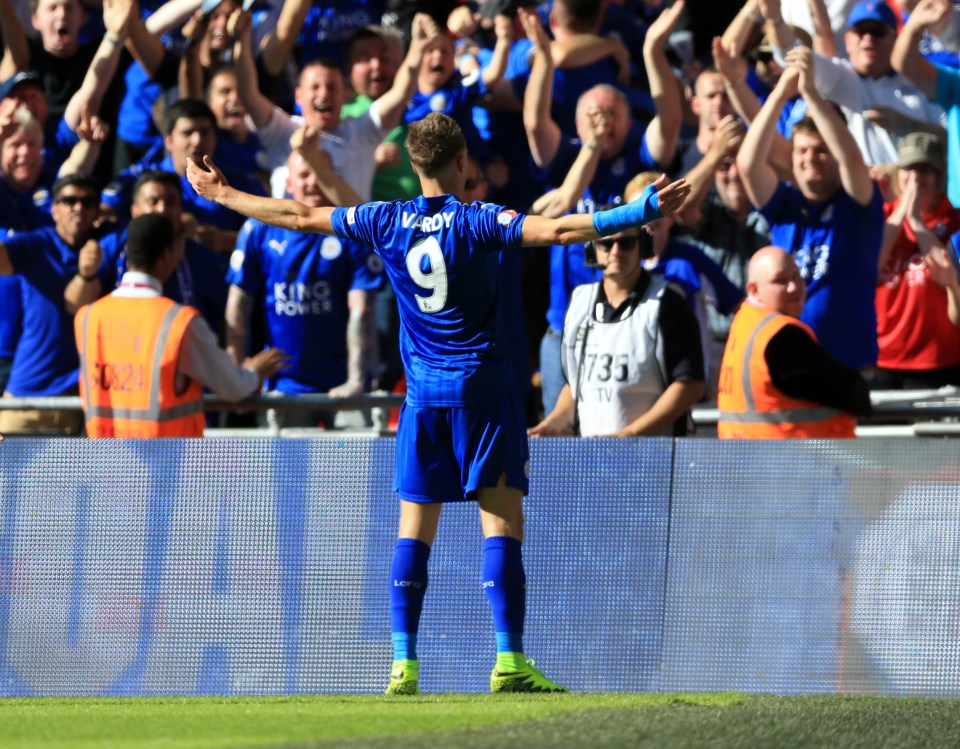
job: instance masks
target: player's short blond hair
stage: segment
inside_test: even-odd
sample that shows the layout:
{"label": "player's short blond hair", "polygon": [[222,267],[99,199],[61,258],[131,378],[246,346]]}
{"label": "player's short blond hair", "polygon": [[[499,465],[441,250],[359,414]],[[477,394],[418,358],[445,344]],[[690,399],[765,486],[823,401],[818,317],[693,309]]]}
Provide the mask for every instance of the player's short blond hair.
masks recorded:
{"label": "player's short blond hair", "polygon": [[466,151],[466,142],[462,131],[456,121],[446,115],[434,112],[409,125],[406,146],[410,160],[420,173],[427,177],[434,177],[455,161],[458,155]]}

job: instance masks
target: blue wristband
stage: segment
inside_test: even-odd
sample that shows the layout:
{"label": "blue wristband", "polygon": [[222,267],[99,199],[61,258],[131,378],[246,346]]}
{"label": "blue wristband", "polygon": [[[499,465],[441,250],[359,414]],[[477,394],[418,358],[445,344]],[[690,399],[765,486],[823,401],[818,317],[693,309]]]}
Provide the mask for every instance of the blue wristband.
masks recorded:
{"label": "blue wristband", "polygon": [[663,217],[659,210],[658,194],[653,185],[648,185],[637,199],[629,203],[610,209],[592,213],[594,229],[602,236],[608,236],[649,222]]}

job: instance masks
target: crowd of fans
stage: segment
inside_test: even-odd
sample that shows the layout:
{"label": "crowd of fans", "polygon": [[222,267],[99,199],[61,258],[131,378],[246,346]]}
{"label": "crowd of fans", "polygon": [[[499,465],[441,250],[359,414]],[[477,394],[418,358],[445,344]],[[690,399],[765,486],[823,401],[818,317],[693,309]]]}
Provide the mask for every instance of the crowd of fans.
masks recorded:
{"label": "crowd of fans", "polygon": [[[960,218],[960,8],[947,0],[909,0],[898,7],[878,0],[748,0],[743,4],[648,0],[481,0],[285,0],[0,0],[0,237],[0,387],[8,398],[76,394],[78,360],[71,319],[78,308],[117,288],[125,269],[125,226],[133,216],[159,212],[173,221],[181,263],[163,288],[167,297],[197,307],[238,363],[265,343],[286,350],[290,364],[265,384],[267,392],[344,395],[402,387],[395,303],[376,254],[333,236],[308,239],[249,220],[197,195],[186,179],[187,162],[210,158],[241,190],[320,206],[414,198],[420,189],[405,149],[405,126],[433,111],[448,114],[464,129],[471,157],[463,201],[481,200],[552,217],[622,202],[662,172],[687,179],[694,189],[679,213],[650,224],[638,238],[647,248],[646,268],[681,291],[699,323],[708,400],[715,398],[719,364],[752,254],[771,243],[792,253],[809,290],[803,317],[828,352],[882,388],[960,386],[960,287],[956,247]],[[501,308],[531,425],[553,410],[568,379],[560,362],[563,321],[574,289],[599,277],[580,245],[502,254]],[[0,413],[0,433],[48,426],[75,433],[80,427],[61,414]],[[285,423],[331,423],[330,413],[295,413]],[[428,291],[442,281],[413,266]],[[536,353],[529,331],[544,332]]]}

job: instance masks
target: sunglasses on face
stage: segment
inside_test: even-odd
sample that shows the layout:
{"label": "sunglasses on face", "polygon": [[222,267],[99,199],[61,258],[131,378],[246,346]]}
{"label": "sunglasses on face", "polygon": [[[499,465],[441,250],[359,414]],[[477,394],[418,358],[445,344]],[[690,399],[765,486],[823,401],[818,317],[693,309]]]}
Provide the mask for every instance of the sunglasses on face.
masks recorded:
{"label": "sunglasses on face", "polygon": [[79,204],[86,209],[90,209],[96,207],[99,202],[98,198],[94,196],[74,196],[63,196],[56,199],[55,203],[66,206],[71,208]]}
{"label": "sunglasses on face", "polygon": [[859,36],[864,36],[869,35],[878,39],[886,37],[892,31],[887,25],[871,23],[855,25],[851,30]]}
{"label": "sunglasses on face", "polygon": [[631,251],[639,246],[639,237],[624,237],[626,238],[613,239],[595,240],[596,247],[605,251],[610,252],[615,244],[620,246],[621,251],[626,252]]}

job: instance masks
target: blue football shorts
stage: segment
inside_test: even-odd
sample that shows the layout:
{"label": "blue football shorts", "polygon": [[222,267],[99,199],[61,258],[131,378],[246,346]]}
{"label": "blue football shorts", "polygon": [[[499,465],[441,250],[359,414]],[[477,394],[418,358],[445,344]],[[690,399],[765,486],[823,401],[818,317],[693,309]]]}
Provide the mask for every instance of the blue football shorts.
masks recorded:
{"label": "blue football shorts", "polygon": [[523,413],[515,398],[505,397],[499,403],[476,407],[412,407],[405,403],[401,409],[396,440],[396,470],[394,487],[401,499],[426,503],[468,501],[475,500],[477,489],[497,486],[501,475],[505,473],[507,486],[528,492],[529,451]]}

